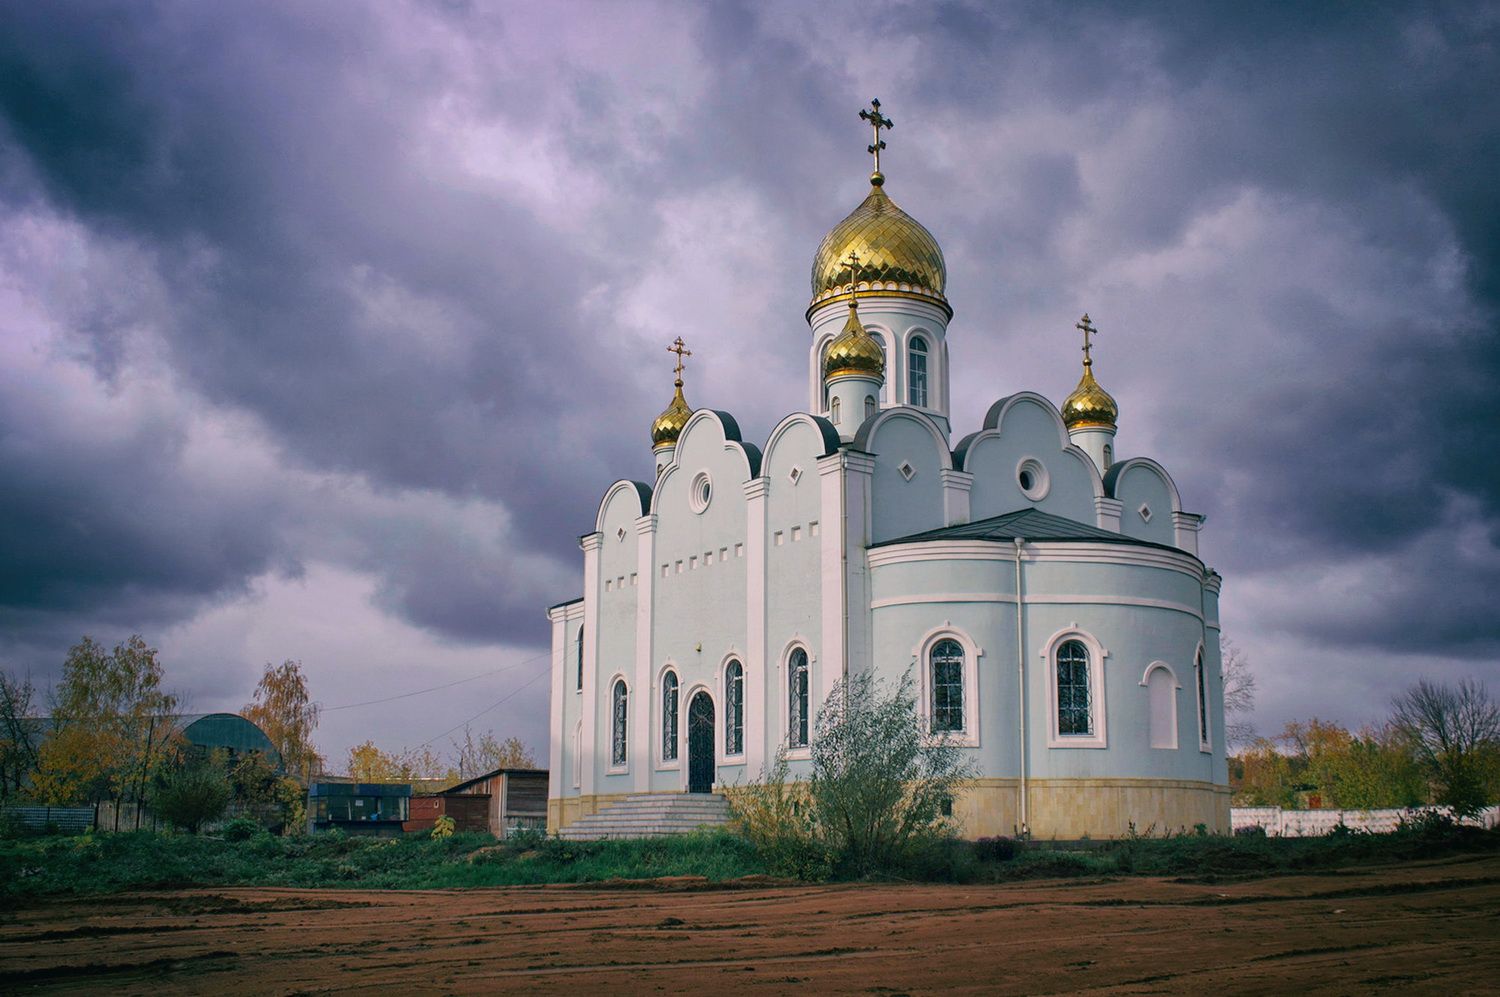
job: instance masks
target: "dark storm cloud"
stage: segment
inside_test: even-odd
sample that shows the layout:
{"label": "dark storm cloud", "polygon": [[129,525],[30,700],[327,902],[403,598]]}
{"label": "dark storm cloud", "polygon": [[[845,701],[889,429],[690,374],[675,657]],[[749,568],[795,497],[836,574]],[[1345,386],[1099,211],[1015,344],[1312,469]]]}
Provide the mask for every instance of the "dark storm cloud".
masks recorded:
{"label": "dark storm cloud", "polygon": [[[19,373],[0,382],[1,612],[9,647],[38,648],[98,619],[133,629],[195,619],[262,579],[328,561],[372,579],[377,609],[460,643],[545,641],[539,607],[576,594],[579,535],[608,481],[649,472],[643,426],[666,399],[661,343],[680,333],[695,344],[690,400],[733,409],[752,437],[804,400],[806,270],[813,247],[865,190],[859,102],[881,95],[895,119],[890,192],[941,239],[950,265],[958,424],[972,423],[995,396],[1032,386],[1059,398],[1077,374],[1071,343],[1058,344],[1082,308],[1105,311],[1101,369],[1124,407],[1121,444],[1147,440],[1211,522],[1206,542],[1252,654],[1256,631],[1401,654],[1493,652],[1500,630],[1478,593],[1494,592],[1500,465],[1475,448],[1500,377],[1493,332],[1500,295],[1500,119],[1495,5],[1269,8],[886,4],[815,11],[802,5],[624,6],[46,4],[0,11],[0,217],[13,249],[4,258],[29,346],[7,355]],[[36,403],[28,383],[85,411]]]}

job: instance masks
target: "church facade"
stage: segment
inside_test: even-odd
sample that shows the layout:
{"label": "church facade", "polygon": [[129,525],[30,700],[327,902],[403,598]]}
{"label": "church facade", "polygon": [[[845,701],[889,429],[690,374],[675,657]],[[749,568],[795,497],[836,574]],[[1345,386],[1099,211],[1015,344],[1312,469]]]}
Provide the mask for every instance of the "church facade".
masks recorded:
{"label": "church facade", "polygon": [[552,637],[548,826],[553,831],[635,793],[698,792],[755,779],[784,746],[794,778],[807,775],[819,707],[840,678],[865,671],[891,683],[910,673],[924,725],[970,753],[980,776],[953,805],[965,836],[1114,837],[1136,830],[1229,829],[1218,616],[1219,578],[1197,556],[1202,517],[1186,511],[1167,470],[1149,457],[1115,455],[1118,406],[1093,375],[1091,323],[1085,315],[1083,377],[1061,407],[1025,390],[995,400],[978,429],[955,439],[949,421],[951,374],[945,260],[933,235],[890,200],[879,167],[880,130],[889,124],[874,104],[876,166],[868,197],[822,241],[813,266],[807,410],[782,419],[761,447],[744,440],[731,414],[686,404],[680,339],[675,397],[653,425],[654,480],[616,482],[605,490],[592,529],[583,536],[583,596],[549,609]]}

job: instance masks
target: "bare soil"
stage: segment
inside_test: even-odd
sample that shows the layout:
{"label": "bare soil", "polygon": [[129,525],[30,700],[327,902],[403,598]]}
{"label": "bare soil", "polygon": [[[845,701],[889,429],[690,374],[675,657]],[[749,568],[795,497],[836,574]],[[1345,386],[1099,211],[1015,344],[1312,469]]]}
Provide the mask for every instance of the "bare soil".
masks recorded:
{"label": "bare soil", "polygon": [[0,913],[0,991],[160,993],[444,992],[657,992],[1046,993],[1339,994],[1378,992],[1500,993],[1500,856],[1221,883],[1140,878],[1051,881],[998,886],[889,885],[780,886],[746,882],[733,889],[677,880],[639,889],[555,887],[402,892],[268,889],[186,890],[49,902]]}

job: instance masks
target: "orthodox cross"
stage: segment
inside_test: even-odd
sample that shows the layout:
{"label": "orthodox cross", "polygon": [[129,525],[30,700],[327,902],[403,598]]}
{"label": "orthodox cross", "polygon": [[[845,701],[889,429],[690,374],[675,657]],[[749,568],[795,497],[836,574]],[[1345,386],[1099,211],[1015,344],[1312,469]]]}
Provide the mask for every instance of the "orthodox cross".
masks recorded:
{"label": "orthodox cross", "polygon": [[1088,314],[1086,312],[1081,321],[1074,326],[1083,332],[1084,340],[1083,350],[1084,354],[1084,363],[1087,368],[1092,365],[1091,354],[1092,345],[1090,336],[1097,335],[1098,330],[1093,324]]}
{"label": "orthodox cross", "polygon": [[679,335],[673,345],[667,347],[667,351],[677,354],[677,360],[674,372],[676,379],[676,386],[681,387],[682,383],[681,375],[684,369],[683,358],[693,354],[690,350],[686,349],[684,342]]}
{"label": "orthodox cross", "polygon": [[872,126],[874,142],[866,150],[874,156],[874,172],[872,176],[883,178],[880,169],[880,151],[886,148],[886,144],[880,137],[881,128],[893,129],[893,122],[881,114],[879,99],[872,99],[871,108],[859,112],[861,119],[869,121]]}
{"label": "orthodox cross", "polygon": [[860,258],[856,251],[851,250],[847,258],[850,273],[849,290],[852,305],[854,299],[855,287],[857,280],[858,266],[860,262]]}

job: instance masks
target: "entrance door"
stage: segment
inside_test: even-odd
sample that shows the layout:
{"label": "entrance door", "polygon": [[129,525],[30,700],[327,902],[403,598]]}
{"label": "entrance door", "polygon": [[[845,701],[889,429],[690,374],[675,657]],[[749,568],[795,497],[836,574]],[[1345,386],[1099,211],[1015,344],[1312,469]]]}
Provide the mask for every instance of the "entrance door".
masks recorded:
{"label": "entrance door", "polygon": [[715,775],[715,713],[712,699],[706,691],[699,691],[691,700],[688,712],[688,793],[711,793]]}

